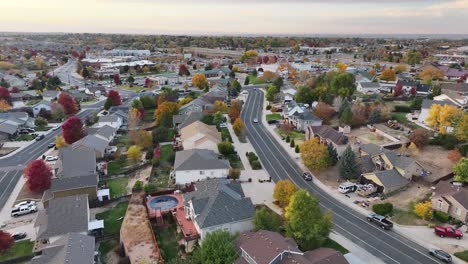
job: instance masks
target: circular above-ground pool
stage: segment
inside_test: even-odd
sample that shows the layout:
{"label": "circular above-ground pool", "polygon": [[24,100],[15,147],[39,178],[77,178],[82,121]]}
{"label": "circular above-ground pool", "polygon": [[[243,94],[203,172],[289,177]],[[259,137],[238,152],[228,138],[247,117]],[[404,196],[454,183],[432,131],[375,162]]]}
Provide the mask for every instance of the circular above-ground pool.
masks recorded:
{"label": "circular above-ground pool", "polygon": [[178,199],[175,197],[167,195],[163,196],[153,197],[147,202],[149,208],[157,210],[158,209],[162,211],[167,211],[177,207],[178,203]]}

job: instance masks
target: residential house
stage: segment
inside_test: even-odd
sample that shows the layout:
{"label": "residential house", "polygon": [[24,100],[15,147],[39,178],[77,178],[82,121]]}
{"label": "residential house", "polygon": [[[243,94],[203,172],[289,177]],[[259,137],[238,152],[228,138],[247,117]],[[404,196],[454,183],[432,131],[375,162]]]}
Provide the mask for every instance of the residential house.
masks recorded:
{"label": "residential house", "polygon": [[184,115],[186,116],[192,113],[200,113],[204,111],[209,103],[202,98],[204,97],[199,97],[184,105],[179,108],[179,115]]}
{"label": "residential house", "polygon": [[320,126],[309,126],[305,131],[306,135],[305,136],[306,139],[310,139],[313,137],[319,138],[321,143],[326,144],[330,143],[334,146],[337,151],[338,155],[341,155],[347,146],[349,141],[347,136],[340,132],[327,125],[322,125]]}
{"label": "residential house", "polygon": [[90,220],[88,197],[87,195],[73,195],[75,196],[59,197],[55,198],[49,201],[48,207],[39,211],[34,224],[37,239],[36,244],[40,244],[35,249],[39,252],[42,248],[51,246],[63,236],[69,233],[77,233],[82,235],[86,235],[95,232],[104,227],[103,220]]}
{"label": "residential house", "polygon": [[281,92],[282,96],[281,96],[283,104],[286,104],[294,100],[295,94],[296,96],[297,90],[295,89],[290,88],[282,91]]}
{"label": "residential house", "polygon": [[78,233],[68,233],[49,245],[42,249],[39,254],[33,257],[30,262],[32,264],[94,264],[95,248],[95,238],[91,236],[85,235]]}
{"label": "residential house", "polygon": [[183,128],[197,121],[201,120],[205,113],[199,112],[193,112],[187,115],[174,115],[173,118],[173,126],[179,130],[179,131]]}
{"label": "residential house", "polygon": [[409,94],[413,88],[416,89],[419,82],[412,80],[398,80],[395,86],[395,88],[397,87],[401,87],[405,93]]}
{"label": "residential house", "polygon": [[106,153],[106,149],[109,145],[109,141],[102,137],[103,136],[95,135],[88,135],[83,138],[79,140],[72,144],[73,148],[77,149],[78,148],[86,148],[93,149],[95,152],[95,157],[98,158],[103,158]]}
{"label": "residential house", "polygon": [[228,91],[227,87],[216,86],[216,87],[210,89],[210,91],[201,96],[203,99],[211,104],[214,104],[215,101],[219,101],[226,102],[228,99]]}
{"label": "residential house", "polygon": [[18,135],[18,126],[10,123],[6,121],[2,121],[0,124],[0,141],[10,140],[14,138]]}
{"label": "residential house", "polygon": [[119,115],[114,113],[115,114],[111,114],[104,116],[100,116],[98,120],[98,123],[94,126],[98,127],[101,127],[107,125],[115,128],[118,129],[122,126],[123,122],[123,118]]}
{"label": "residential house", "polygon": [[301,104],[298,103],[294,101],[291,101],[283,105],[283,117],[287,120],[288,120],[290,116],[294,115],[296,113],[302,113],[306,111],[309,111],[307,105]]}
{"label": "residential house", "polygon": [[84,102],[92,100],[94,96],[81,92],[77,90],[68,90],[67,93],[69,93],[71,97],[73,97],[74,98],[76,102]]}
{"label": "residential house", "polygon": [[19,128],[31,128],[35,127],[34,120],[35,122],[34,118],[30,117],[28,113],[26,112],[6,112],[4,113],[0,113],[0,122],[4,121],[10,124],[15,125]]}
{"label": "residential house", "polygon": [[422,84],[418,83],[416,87],[416,94],[421,96],[425,96],[429,95],[432,91],[431,90],[431,86],[427,84]]}
{"label": "residential house", "polygon": [[191,219],[195,226],[202,242],[208,233],[218,230],[223,230],[235,234],[238,232],[250,231],[253,227],[252,221],[255,214],[255,209],[250,198],[245,197],[239,182],[235,182],[224,179],[210,179],[197,182],[194,185],[195,189],[194,191],[183,194],[183,199],[185,206],[185,217]]}
{"label": "residential house", "polygon": [[423,99],[423,101],[421,107],[421,111],[418,118],[418,121],[424,124],[425,124],[431,108],[433,104],[442,105],[440,106],[448,105],[457,106],[457,105],[450,101],[438,101],[426,99]]}
{"label": "residential house", "polygon": [[465,223],[468,222],[468,190],[462,186],[456,186],[452,184],[448,181],[441,181],[433,188],[433,192],[431,200],[432,202],[432,207],[434,210],[441,211],[448,214],[452,217],[461,221]]}
{"label": "residential house", "polygon": [[296,130],[303,132],[310,126],[321,126],[322,124],[322,120],[316,116],[310,111],[307,108],[305,111],[301,113],[296,111],[293,115],[289,116],[289,122],[293,125]]}
{"label": "residential house", "polygon": [[327,248],[320,248],[313,250],[304,252],[300,250],[298,246],[293,239],[283,237],[280,233],[264,230],[259,230],[255,232],[244,232],[240,234],[236,243],[239,250],[240,257],[234,264],[268,264],[272,263],[279,264],[289,264],[293,263],[308,264],[349,264],[344,255],[335,249]]}
{"label": "residential house", "polygon": [[49,102],[56,100],[57,100],[61,92],[53,90],[45,90],[44,92],[43,90],[42,96],[43,100]]}
{"label": "residential house", "polygon": [[180,134],[180,140],[182,141],[183,149],[187,150],[190,149],[207,149],[218,153],[218,148],[217,146],[222,140],[221,134],[220,134],[215,126],[206,125],[206,124],[200,121],[195,121],[195,122],[181,129]]}
{"label": "residential house", "polygon": [[230,166],[227,160],[220,159],[219,154],[218,154],[211,150],[201,149],[191,149],[187,150],[179,151],[175,153],[175,159],[173,177],[175,180],[176,184],[185,184],[209,178],[226,178],[228,175]]}
{"label": "residential house", "polygon": [[[419,162],[413,159],[371,143],[361,145],[359,149],[359,156],[361,157],[361,161],[367,163],[372,162],[374,166],[374,171],[362,171],[364,172],[361,177],[361,181],[364,183],[370,182],[377,186],[379,191],[383,193],[390,193],[406,186],[414,179],[418,179],[427,175],[427,173]],[[373,166],[364,165],[365,169]]]}
{"label": "residential house", "polygon": [[117,132],[117,128],[110,126],[106,124],[106,125],[103,126],[99,128],[98,129],[95,133],[94,135],[95,135],[104,139],[109,142],[111,142],[115,137]]}
{"label": "residential house", "polygon": [[206,78],[220,78],[223,76],[228,76],[231,70],[227,68],[216,68],[216,69],[200,71],[198,73],[202,74],[206,76]]}
{"label": "residential house", "polygon": [[52,102],[48,101],[43,100],[32,106],[33,115],[36,117],[37,117],[41,110],[44,109],[46,111],[50,111],[52,110],[51,103]]}
{"label": "residential house", "polygon": [[468,110],[468,82],[466,83],[442,83],[440,84],[442,92],[442,94],[438,96],[434,97],[434,100],[439,101],[450,101],[455,104],[462,108],[466,111]]}
{"label": "residential house", "polygon": [[367,83],[372,82],[375,78],[375,76],[368,73],[368,71],[364,70],[358,70],[355,74],[356,83],[361,83],[359,82]]}
{"label": "residential house", "polygon": [[380,93],[381,87],[380,83],[376,82],[358,82],[357,87],[357,91],[358,91],[365,94],[373,94]]}

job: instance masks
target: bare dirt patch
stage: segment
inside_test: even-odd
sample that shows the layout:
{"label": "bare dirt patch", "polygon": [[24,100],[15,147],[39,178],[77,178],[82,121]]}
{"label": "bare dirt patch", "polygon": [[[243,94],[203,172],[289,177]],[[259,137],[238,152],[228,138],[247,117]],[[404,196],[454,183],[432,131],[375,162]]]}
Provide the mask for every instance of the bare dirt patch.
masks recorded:
{"label": "bare dirt patch", "polygon": [[431,182],[435,182],[434,181],[451,173],[453,164],[447,157],[449,151],[440,146],[427,146],[422,149],[420,149],[418,154],[412,158],[416,159],[425,169],[425,170],[429,171],[429,175],[425,181]]}
{"label": "bare dirt patch", "polygon": [[148,166],[135,172],[133,176],[130,179],[127,186],[127,194],[131,194],[132,193],[132,189],[134,185],[137,181],[139,181],[143,182],[143,185],[147,184],[151,174],[152,166]]}
{"label": "bare dirt patch", "polygon": [[345,181],[339,177],[339,167],[340,166],[336,165],[335,166],[327,168],[326,170],[314,174],[322,183],[330,187],[334,188],[338,188],[339,185],[341,181]]}
{"label": "bare dirt patch", "polygon": [[430,187],[422,184],[415,183],[411,183],[408,188],[408,189],[392,196],[386,199],[385,202],[389,202],[393,204],[394,208],[396,208],[404,210],[408,210],[412,203],[425,199],[431,191]]}

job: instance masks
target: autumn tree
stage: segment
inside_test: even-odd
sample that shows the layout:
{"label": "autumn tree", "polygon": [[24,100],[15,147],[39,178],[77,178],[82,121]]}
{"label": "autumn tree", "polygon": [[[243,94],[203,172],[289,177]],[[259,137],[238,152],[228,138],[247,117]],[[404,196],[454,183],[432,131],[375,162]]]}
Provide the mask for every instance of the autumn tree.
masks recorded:
{"label": "autumn tree", "polygon": [[62,126],[62,134],[64,139],[67,144],[72,144],[85,136],[85,132],[84,129],[83,124],[80,118],[76,116],[72,116],[66,120]]}
{"label": "autumn tree", "polygon": [[406,62],[407,63],[411,65],[419,64],[422,58],[422,54],[420,52],[413,50],[406,52],[404,59]]}
{"label": "autumn tree", "polygon": [[347,67],[348,67],[345,63],[341,62],[337,63],[336,67],[340,73],[342,73],[346,72]]}
{"label": "autumn tree", "polygon": [[394,81],[396,80],[396,76],[395,71],[390,68],[385,68],[382,72],[380,76],[381,81],[382,80],[389,81]]}
{"label": "autumn tree", "polygon": [[330,165],[330,160],[328,151],[326,145],[320,143],[318,138],[311,138],[300,145],[301,157],[306,167],[313,171],[318,171],[327,167]]}
{"label": "autumn tree", "polygon": [[240,117],[240,113],[242,108],[242,104],[241,101],[237,100],[231,100],[231,105],[229,108],[228,115],[232,123],[233,121]]}
{"label": "autumn tree", "polygon": [[420,73],[419,76],[424,82],[425,83],[430,83],[430,81],[435,80],[443,80],[443,79],[445,75],[444,71],[441,70],[432,66],[427,66],[429,67],[425,67]]}
{"label": "autumn tree", "polygon": [[462,156],[459,150],[455,149],[448,152],[450,153],[447,154],[447,158],[453,162],[453,163],[457,163],[462,157]]}
{"label": "autumn tree", "polygon": [[178,113],[178,107],[177,103],[173,102],[165,101],[167,102],[164,102],[160,105],[158,107],[154,114],[155,118],[155,125],[158,126],[162,126],[171,127],[173,126],[172,121],[172,117]]}
{"label": "autumn tree", "polygon": [[294,193],[290,200],[289,204],[286,208],[285,213],[285,217],[287,221],[286,229],[286,233],[296,241],[302,251],[312,250],[318,248],[324,244],[328,237],[332,227],[332,215],[330,211],[324,213],[320,207],[318,198],[309,194],[306,190],[302,189]]}
{"label": "autumn tree", "polygon": [[193,77],[192,80],[192,84],[196,87],[202,90],[208,87],[208,81],[205,75],[200,73],[196,73]]}
{"label": "autumn tree", "polygon": [[64,107],[60,104],[56,103],[52,103],[51,106],[51,115],[52,119],[57,120],[55,121],[60,121],[60,122],[65,118],[66,114]]}
{"label": "autumn tree", "polygon": [[453,167],[453,171],[455,175],[455,180],[457,181],[464,182],[468,182],[468,158],[464,157],[465,158],[461,158]]}
{"label": "autumn tree", "polygon": [[237,136],[242,135],[244,134],[245,126],[244,122],[239,118],[238,118],[234,121],[233,125],[233,129]]}
{"label": "autumn tree", "polygon": [[26,183],[29,191],[36,193],[41,193],[46,190],[50,188],[51,184],[52,172],[51,168],[46,164],[44,160],[40,159],[36,160],[31,160],[23,170],[24,177],[26,178]]}
{"label": "autumn tree", "polygon": [[141,149],[139,146],[133,145],[134,146],[130,146],[127,152],[127,155],[128,163],[133,165],[139,163],[141,160],[142,152],[141,154]]}
{"label": "autumn tree", "polygon": [[248,50],[244,52],[241,57],[241,62],[246,62],[252,59],[257,57],[258,55],[256,51],[254,50]]}
{"label": "autumn tree", "polygon": [[395,73],[398,74],[406,71],[407,69],[406,65],[402,64],[399,64],[395,66],[394,69]]}
{"label": "autumn tree", "polygon": [[10,248],[15,244],[15,241],[11,234],[5,231],[1,230],[0,231],[0,254],[4,253],[6,251]]}
{"label": "autumn tree", "polygon": [[416,215],[424,220],[427,220],[431,218],[433,213],[432,212],[432,205],[431,201],[424,201],[426,202],[421,202],[416,204],[414,207],[414,212]]}
{"label": "autumn tree", "polygon": [[135,131],[131,131],[135,134],[133,135],[132,136],[133,140],[132,142],[136,145],[140,147],[142,149],[148,149],[152,147],[153,145],[152,133],[144,130],[137,130]]}
{"label": "autumn tree", "polygon": [[114,76],[113,74],[113,80],[116,85],[120,85],[122,84],[122,80],[121,82],[119,74],[115,74]]}
{"label": "autumn tree", "polygon": [[394,89],[393,93],[394,97],[397,97],[403,94],[403,86],[399,84],[397,84]]}
{"label": "autumn tree", "polygon": [[277,74],[271,71],[265,71],[261,77],[259,78],[262,80],[269,83],[274,81],[278,76]]}
{"label": "autumn tree", "polygon": [[0,111],[3,112],[10,110],[12,108],[10,104],[4,99],[0,99]]}
{"label": "autumn tree", "polygon": [[411,152],[413,156],[417,156],[419,154],[419,150],[415,143],[411,142],[409,146],[408,147],[408,148]]}
{"label": "autumn tree", "polygon": [[357,161],[356,155],[349,145],[348,146],[343,153],[341,157],[341,159],[339,163],[339,168],[340,176],[344,178],[349,180],[353,179],[357,179],[360,175],[361,170]]}
{"label": "autumn tree", "polygon": [[459,122],[455,129],[454,133],[458,140],[463,141],[464,141],[468,140],[468,113],[465,112]]}
{"label": "autumn tree", "polygon": [[411,132],[411,133],[409,136],[410,141],[415,144],[416,144],[417,147],[421,148],[425,146],[429,143],[429,133],[426,129],[422,128],[418,128]]}
{"label": "autumn tree", "polygon": [[64,139],[63,136],[59,135],[57,135],[55,141],[55,148],[59,149],[63,147],[67,146],[67,144]]}
{"label": "autumn tree", "polygon": [[215,113],[219,112],[222,113],[227,113],[228,109],[228,106],[223,101],[217,100],[216,100],[213,105],[212,112]]}
{"label": "autumn tree", "polygon": [[119,92],[115,90],[109,90],[108,95],[108,100],[109,98],[112,103],[112,106],[118,106],[122,104],[122,102],[121,97]]}
{"label": "autumn tree", "polygon": [[428,125],[436,129],[441,133],[444,134],[447,132],[447,128],[451,127],[452,128],[456,128],[461,120],[463,119],[463,110],[455,106],[446,104],[442,106],[438,104],[433,104],[428,114],[426,121]]}
{"label": "autumn tree", "polygon": [[335,110],[329,105],[323,102],[319,102],[316,107],[314,111],[314,114],[321,119],[326,122],[328,122],[332,119],[335,114]]}
{"label": "autumn tree", "polygon": [[77,106],[75,101],[71,95],[67,93],[63,92],[59,95],[58,102],[64,109],[66,114],[71,115],[76,113],[77,111]]}
{"label": "autumn tree", "polygon": [[190,76],[190,73],[186,65],[184,64],[180,64],[179,66],[179,70],[178,75],[181,76]]}
{"label": "autumn tree", "polygon": [[277,214],[273,211],[266,207],[262,207],[262,208],[256,210],[255,215],[253,221],[254,229],[255,231],[262,230],[267,230],[275,232],[279,232],[282,226],[283,222],[283,220],[280,215]]}
{"label": "autumn tree", "polygon": [[8,89],[2,86],[0,86],[0,99],[2,99],[8,102],[10,101],[11,97],[10,98],[10,93]]}
{"label": "autumn tree", "polygon": [[288,206],[291,197],[297,190],[296,186],[289,180],[279,180],[276,184],[274,189],[273,198],[278,201],[280,207],[284,208]]}

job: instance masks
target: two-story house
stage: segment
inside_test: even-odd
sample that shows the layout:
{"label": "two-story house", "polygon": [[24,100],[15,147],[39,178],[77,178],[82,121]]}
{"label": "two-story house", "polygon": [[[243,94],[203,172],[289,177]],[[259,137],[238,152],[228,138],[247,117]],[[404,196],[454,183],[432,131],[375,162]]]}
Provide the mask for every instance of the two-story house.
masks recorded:
{"label": "two-story house", "polygon": [[433,189],[432,199],[431,197],[433,211],[434,210],[441,211],[448,214],[452,217],[461,221],[465,223],[468,222],[468,190],[462,186],[456,186],[447,181],[440,181]]}
{"label": "two-story house", "polygon": [[189,149],[176,152],[175,158],[174,169],[172,176],[176,184],[185,184],[209,178],[226,178],[228,175],[230,166],[228,161],[220,158],[219,154],[218,154],[212,150],[202,149]]}

